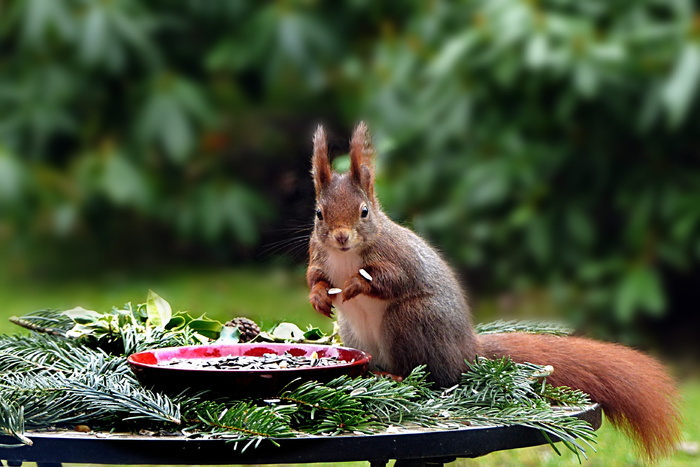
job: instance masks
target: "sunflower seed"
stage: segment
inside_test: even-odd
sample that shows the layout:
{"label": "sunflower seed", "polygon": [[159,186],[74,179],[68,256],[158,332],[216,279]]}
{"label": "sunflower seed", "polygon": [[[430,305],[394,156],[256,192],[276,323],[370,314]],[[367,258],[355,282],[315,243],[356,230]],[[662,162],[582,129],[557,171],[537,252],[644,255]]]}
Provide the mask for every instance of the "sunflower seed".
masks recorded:
{"label": "sunflower seed", "polygon": [[371,281],[373,280],[371,275],[364,269],[360,269],[359,272],[360,275],[366,279],[366,280]]}
{"label": "sunflower seed", "polygon": [[336,357],[330,357],[320,356],[315,352],[308,356],[293,356],[285,352],[284,354],[265,354],[262,356],[230,356],[209,358],[175,359],[159,363],[162,366],[174,366],[182,368],[202,368],[210,370],[268,370],[291,369],[314,367],[324,367],[342,364],[353,363],[349,361],[342,360]]}
{"label": "sunflower seed", "polygon": [[327,290],[328,295],[333,295],[338,294],[342,292],[342,289],[338,288],[331,288]]}

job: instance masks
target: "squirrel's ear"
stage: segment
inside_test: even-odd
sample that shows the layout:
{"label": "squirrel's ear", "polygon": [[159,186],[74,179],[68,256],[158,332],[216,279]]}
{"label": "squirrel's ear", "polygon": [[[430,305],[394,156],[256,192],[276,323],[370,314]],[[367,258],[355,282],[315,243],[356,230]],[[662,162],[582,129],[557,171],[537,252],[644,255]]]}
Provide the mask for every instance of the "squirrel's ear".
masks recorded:
{"label": "squirrel's ear", "polygon": [[365,122],[360,122],[356,127],[353,133],[350,143],[350,175],[362,188],[371,199],[373,196],[374,174],[373,163],[374,152],[368,127]]}
{"label": "squirrel's ear", "polygon": [[316,193],[320,192],[322,188],[330,182],[331,178],[331,167],[328,152],[327,139],[325,131],[323,127],[319,125],[313,137],[313,145],[312,168],[311,172],[313,177]]}

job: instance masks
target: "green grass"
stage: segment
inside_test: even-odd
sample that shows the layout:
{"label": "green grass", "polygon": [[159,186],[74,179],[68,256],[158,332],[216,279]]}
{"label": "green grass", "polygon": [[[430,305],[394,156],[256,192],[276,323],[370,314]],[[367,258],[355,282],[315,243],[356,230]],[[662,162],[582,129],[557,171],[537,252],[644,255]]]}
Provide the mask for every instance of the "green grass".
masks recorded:
{"label": "green grass", "polygon": [[[130,302],[140,303],[145,301],[148,290],[152,289],[169,301],[174,310],[188,310],[195,314],[205,313],[210,317],[223,321],[239,316],[247,316],[267,328],[279,321],[290,321],[302,326],[313,324],[329,331],[332,326],[331,321],[313,311],[308,303],[302,270],[246,268],[194,272],[175,271],[165,274],[154,275],[142,274],[137,276],[115,275],[88,281],[34,282],[5,279],[0,285],[0,333],[13,333],[19,329],[7,321],[8,317],[43,308],[67,309],[78,305],[99,311],[109,310],[113,306]],[[530,466],[578,466],[578,461],[574,455],[567,452],[560,458],[548,445],[511,451],[494,453],[479,459],[457,461],[456,466],[498,466],[507,465]],[[588,461],[583,461],[583,466],[627,466],[644,465],[635,454],[632,444],[605,422],[599,432],[597,452],[590,453]],[[683,429],[684,441],[700,443],[700,380],[697,376],[683,382],[681,388],[684,398],[683,412],[687,415]],[[700,465],[700,456],[679,452],[657,464],[662,467],[691,466]],[[366,463],[342,463],[349,467],[366,466]]]}

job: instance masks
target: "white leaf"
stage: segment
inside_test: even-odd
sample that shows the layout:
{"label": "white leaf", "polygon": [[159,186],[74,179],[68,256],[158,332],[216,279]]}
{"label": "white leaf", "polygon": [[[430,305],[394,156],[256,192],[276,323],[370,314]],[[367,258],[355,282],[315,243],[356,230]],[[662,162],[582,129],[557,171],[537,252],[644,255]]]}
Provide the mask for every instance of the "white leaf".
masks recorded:
{"label": "white leaf", "polygon": [[146,307],[147,311],[148,320],[150,324],[156,327],[165,327],[172,317],[172,310],[170,305],[167,301],[151,290],[149,290]]}
{"label": "white leaf", "polygon": [[275,338],[287,340],[299,340],[303,339],[304,333],[299,327],[292,323],[283,322],[276,326],[272,332],[272,334]]}

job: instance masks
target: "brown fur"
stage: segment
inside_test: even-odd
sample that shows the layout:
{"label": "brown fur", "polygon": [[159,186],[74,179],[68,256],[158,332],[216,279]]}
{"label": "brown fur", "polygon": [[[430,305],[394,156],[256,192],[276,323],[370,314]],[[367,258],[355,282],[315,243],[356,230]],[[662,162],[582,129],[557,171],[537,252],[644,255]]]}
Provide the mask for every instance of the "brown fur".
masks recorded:
{"label": "brown fur", "polygon": [[561,337],[512,333],[479,336],[479,354],[488,358],[507,356],[518,362],[525,362],[554,366],[554,373],[546,379],[555,386],[566,386],[584,391],[600,404],[611,423],[631,436],[645,451],[650,459],[671,453],[680,435],[680,412],[677,404],[680,399],[673,381],[660,363],[645,354],[618,344],[601,342],[577,337]]}
{"label": "brown fur", "polygon": [[314,149],[312,163],[312,174],[315,186],[318,191],[321,186],[327,185],[331,178],[331,169],[329,164],[324,164],[324,160],[327,160],[328,156],[328,150],[325,131],[322,126],[319,125],[313,137]]}
{"label": "brown fur", "polygon": [[[331,171],[325,132],[320,126],[315,135],[312,167],[318,213],[310,240],[307,279],[310,291],[309,299],[315,310],[331,317],[333,308],[339,309],[338,321],[341,336],[346,345],[371,352],[378,368],[403,377],[418,365],[427,365],[433,379],[440,387],[456,384],[468,361],[473,361],[477,355],[492,357],[509,356],[516,361],[550,365],[556,369],[548,381],[555,385],[564,385],[583,390],[600,403],[611,422],[630,434],[652,459],[671,451],[679,437],[678,394],[671,379],[660,364],[648,356],[623,346],[578,338],[561,338],[520,333],[478,336],[473,331],[468,303],[459,282],[451,269],[434,249],[413,232],[392,222],[382,211],[374,193],[373,150],[367,126],[361,122],[356,128],[350,142],[350,171],[346,175]],[[330,287],[343,289],[341,294],[330,296],[328,291]],[[371,281],[359,274],[360,267],[371,275]]]}
{"label": "brown fur", "polygon": [[364,122],[360,122],[354,130],[350,143],[350,175],[357,185],[361,186],[370,199],[374,197],[374,172],[372,169],[372,159],[374,155],[374,150],[372,145],[368,127]]}

